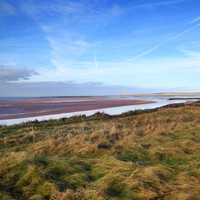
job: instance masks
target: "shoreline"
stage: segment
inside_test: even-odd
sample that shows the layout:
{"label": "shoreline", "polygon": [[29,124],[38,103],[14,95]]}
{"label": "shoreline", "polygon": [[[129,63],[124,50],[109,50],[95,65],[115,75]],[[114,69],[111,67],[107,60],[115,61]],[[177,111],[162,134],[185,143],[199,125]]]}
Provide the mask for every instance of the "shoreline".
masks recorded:
{"label": "shoreline", "polygon": [[[87,111],[84,113],[76,113],[78,114],[74,115],[65,116],[57,118],[52,118],[40,120],[38,119],[23,121],[23,118],[22,120],[21,122],[8,124],[2,124],[0,123],[0,127],[19,126],[25,126],[33,124],[39,124],[37,125],[48,123],[52,123],[52,125],[56,123],[74,123],[84,121],[82,120],[88,121],[92,120],[109,119],[124,117],[132,116],[140,114],[158,111],[158,110],[168,108],[174,108],[186,106],[190,105],[194,105],[197,103],[199,106],[200,101],[194,101],[192,102],[181,102],[168,104],[164,104],[158,107],[151,107],[143,109],[139,109],[131,110],[124,112],[116,114],[110,114],[102,112],[97,110],[94,112]],[[0,122],[2,121],[8,121],[6,120],[0,120]],[[24,118],[25,119],[30,119],[28,118]]]}
{"label": "shoreline", "polygon": [[101,109],[79,112],[65,113],[63,114],[51,115],[36,117],[22,118],[16,119],[0,120],[0,126],[6,126],[19,125],[35,123],[47,123],[52,122],[50,123],[62,121],[64,120],[66,122],[70,121],[70,122],[75,120],[76,121],[75,119],[82,119],[83,118],[87,120],[96,115],[100,116],[100,120],[102,116],[106,116],[110,118],[131,115],[137,114],[142,112],[142,113],[156,110],[167,107],[177,107],[195,103],[196,101],[191,102],[183,101],[173,101],[169,102],[161,102],[146,104],[135,105],[129,106],[125,106],[109,108]]}
{"label": "shoreline", "polygon": [[[126,106],[143,105],[148,104],[155,103],[155,101],[142,100],[136,99],[108,99],[102,98],[104,99],[87,100],[62,102],[49,99],[44,99],[44,101],[24,100],[20,101],[6,102],[0,103],[0,110],[2,110],[2,113],[0,113],[0,120],[8,120],[24,118],[39,117],[51,115],[64,114],[75,112],[89,111],[93,110],[111,108]],[[13,113],[14,109],[18,110],[17,109],[24,112],[19,112]],[[9,113],[9,108],[10,110],[11,113]]]}

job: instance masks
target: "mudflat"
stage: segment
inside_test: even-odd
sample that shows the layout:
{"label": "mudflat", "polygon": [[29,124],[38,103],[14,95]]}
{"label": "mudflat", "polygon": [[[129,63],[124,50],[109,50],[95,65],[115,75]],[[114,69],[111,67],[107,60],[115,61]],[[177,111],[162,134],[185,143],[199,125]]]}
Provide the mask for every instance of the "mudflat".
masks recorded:
{"label": "mudflat", "polygon": [[106,108],[123,106],[134,105],[153,103],[153,101],[149,101],[136,99],[111,98],[106,97],[47,97],[43,98],[31,98],[4,100],[0,100],[0,119],[14,119],[18,118],[31,117],[47,115],[74,112],[92,110]]}

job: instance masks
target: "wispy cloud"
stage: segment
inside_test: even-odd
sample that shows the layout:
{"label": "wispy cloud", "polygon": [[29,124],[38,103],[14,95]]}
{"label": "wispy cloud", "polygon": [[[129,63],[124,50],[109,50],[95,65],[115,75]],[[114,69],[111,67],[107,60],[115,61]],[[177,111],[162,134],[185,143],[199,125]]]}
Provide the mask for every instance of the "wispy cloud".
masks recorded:
{"label": "wispy cloud", "polygon": [[[71,80],[75,80],[80,84],[88,81],[95,82],[103,82],[108,85],[112,84],[117,85],[127,85],[132,86],[137,85],[145,88],[150,87],[155,88],[159,86],[164,88],[169,87],[173,88],[175,82],[177,87],[189,86],[192,87],[195,83],[196,77],[193,78],[194,82],[190,82],[190,77],[200,73],[200,60],[198,56],[198,52],[187,53],[185,52],[183,56],[181,56],[174,58],[169,57],[156,59],[151,58],[134,62],[123,61],[119,62],[101,62],[101,69],[94,67],[94,61],[88,62],[74,63],[66,67],[66,66],[62,68],[43,69],[39,71],[39,75],[35,76],[33,79],[28,82],[35,80],[34,81],[38,82],[46,80],[47,81],[55,81],[59,80],[62,81]],[[170,76],[160,76],[160,74],[170,74]],[[183,78],[184,79],[187,83],[183,82]]]}
{"label": "wispy cloud", "polygon": [[123,7],[117,4],[114,4],[110,9],[108,13],[109,14],[113,16],[118,16],[124,13],[124,11]]}
{"label": "wispy cloud", "polygon": [[192,58],[200,60],[200,52],[188,49],[181,49],[181,53],[182,52],[188,57],[192,57]]}
{"label": "wispy cloud", "polygon": [[12,15],[16,14],[16,8],[11,4],[10,4],[7,2],[3,0],[1,0],[0,3],[0,15]]}
{"label": "wispy cloud", "polygon": [[92,43],[91,45],[88,41],[82,39],[77,36],[73,39],[73,37],[69,36],[64,36],[60,38],[55,36],[51,34],[47,34],[47,39],[51,48],[52,52],[52,55],[55,57],[63,57],[71,60],[74,57],[78,56],[82,54],[91,47]]}
{"label": "wispy cloud", "polygon": [[190,23],[193,24],[200,22],[200,16],[197,17],[193,19],[192,19]]}
{"label": "wispy cloud", "polygon": [[82,3],[70,1],[57,1],[59,2],[50,1],[47,5],[46,1],[42,2],[42,1],[36,5],[34,1],[28,1],[21,4],[21,9],[25,12],[31,15],[33,15],[35,16],[49,13],[54,14],[59,14],[66,15],[76,13],[81,13],[85,8],[85,7]]}
{"label": "wispy cloud", "polygon": [[[58,80],[62,81],[71,80],[75,80],[79,82],[96,81],[101,82],[103,81],[107,84],[118,84],[122,85],[125,83],[130,85],[135,84],[146,86],[146,81],[142,82],[142,77],[146,78],[150,76],[149,80],[152,81],[152,85],[156,85],[154,76],[162,73],[164,74],[175,69],[180,70],[186,68],[195,67],[200,64],[199,60],[195,59],[191,55],[186,58],[182,57],[175,59],[170,58],[154,60],[150,59],[146,59],[145,61],[139,59],[150,54],[169,43],[177,40],[183,36],[199,27],[199,25],[195,24],[179,32],[169,36],[163,41],[157,43],[138,54],[130,58],[120,62],[116,61],[97,61],[95,54],[95,46],[91,41],[87,40],[81,35],[74,33],[73,29],[68,29],[65,24],[55,21],[49,24],[43,23],[41,19],[37,19],[40,26],[43,30],[48,40],[52,52],[52,56],[51,60],[55,68],[47,69],[39,69],[39,75],[34,76],[32,80],[40,82],[44,80],[49,81],[54,81]],[[149,3],[138,5],[138,8],[144,8],[150,6],[150,5],[155,7],[164,6],[181,3],[187,0],[180,0],[174,1],[170,0],[162,2]],[[82,61],[78,58],[88,52],[92,55],[90,60],[87,56],[87,61]],[[80,7],[76,12],[82,13],[84,8]],[[124,12],[123,7],[116,12],[117,13]],[[162,63],[162,68],[159,64]],[[136,58],[138,62],[135,62]],[[131,81],[134,80],[134,83]]]}
{"label": "wispy cloud", "polygon": [[[119,4],[113,4],[105,9],[99,8],[94,9],[95,5],[88,4],[83,1],[78,1],[78,3],[71,1],[51,1],[47,4],[43,4],[43,0],[38,4],[24,3],[22,6],[24,12],[34,19],[43,32],[43,36],[47,39],[51,55],[49,58],[54,67],[50,68],[42,68],[37,70],[38,74],[17,78],[14,80],[29,79],[28,81],[35,81],[39,82],[44,81],[67,81],[71,80],[83,83],[88,81],[97,82],[105,82],[106,84],[135,85],[149,86],[146,83],[151,82],[155,86],[157,81],[162,85],[169,81],[158,80],[161,74],[175,71],[175,75],[185,70],[189,74],[192,67],[196,69],[200,64],[199,59],[188,53],[174,59],[166,57],[155,60],[149,57],[144,59],[140,59],[154,52],[164,46],[179,39],[187,33],[191,32],[199,27],[199,18],[194,19],[190,26],[182,31],[167,36],[165,40],[161,40],[162,37],[158,37],[159,42],[155,42],[151,47],[145,48],[148,44],[152,44],[152,40],[148,38],[149,35],[145,32],[143,36],[134,38],[132,44],[133,50],[127,51],[127,55],[136,50],[141,43],[141,50],[144,46],[144,50],[128,59],[126,55],[122,57],[122,61],[115,61],[115,57],[111,56],[113,48],[109,41],[105,44],[105,48],[99,49],[95,46],[99,39],[101,32],[94,30],[97,26],[101,28],[96,30],[105,30],[104,24],[116,21],[112,20],[128,11],[132,12],[136,9],[149,9],[163,7],[187,2],[187,0],[170,0],[160,1],[147,1],[147,3],[137,4],[134,2],[129,3],[130,6]],[[111,40],[120,46],[123,42],[119,42],[117,36],[113,33]],[[116,30],[121,32],[121,23]],[[115,30],[115,22],[114,25],[108,28]],[[106,49],[106,54],[102,53],[102,49]],[[120,50],[122,54],[124,49],[123,46]],[[131,23],[130,23],[133,28],[138,29]],[[106,58],[107,51],[109,54],[108,58]],[[100,60],[105,55],[105,60]],[[97,57],[95,51],[98,53],[98,62]],[[103,39],[107,39],[105,34]],[[170,30],[173,28],[169,25]],[[156,34],[160,34],[159,30]],[[182,27],[186,25],[182,24]],[[127,35],[122,36],[126,37]]]}
{"label": "wispy cloud", "polygon": [[[73,70],[69,69],[71,65],[72,66],[76,66],[75,61],[79,59],[79,57],[89,50],[93,44],[82,36],[78,31],[75,31],[72,23],[75,19],[76,22],[82,19],[82,15],[85,17],[91,13],[88,5],[81,2],[67,1],[53,1],[48,4],[44,3],[35,4],[33,0],[32,4],[30,1],[22,5],[21,6],[22,10],[31,17],[40,28],[43,32],[44,36],[48,42],[51,53],[51,57],[49,59],[55,68],[55,75],[57,78],[57,74],[65,74],[65,80],[69,80]],[[45,20],[47,15],[53,15],[55,14],[58,16],[55,19],[48,21]],[[51,74],[50,70],[48,74]],[[48,78],[44,78],[45,80]]]}
{"label": "wispy cloud", "polygon": [[[73,63],[73,56],[80,55],[86,52],[90,49],[91,51],[94,46],[91,42],[82,39],[76,36],[75,37],[71,35],[70,30],[68,31],[64,30],[64,34],[60,37],[54,33],[52,34],[46,29],[47,38],[51,47],[53,56],[52,61],[55,66],[60,68],[64,65],[69,65]],[[90,11],[86,12],[90,5],[85,5],[80,2],[77,5],[70,2],[64,8],[60,9],[59,6],[50,9],[55,9],[54,11],[59,12],[57,11],[67,14],[73,12],[77,13],[75,14],[85,13],[84,17],[91,14]],[[171,41],[179,38],[186,33],[194,29],[194,27],[185,30],[172,36],[164,41],[157,44],[143,51],[137,55],[130,60],[134,60],[150,54],[162,46]],[[135,5],[131,8],[140,8],[155,7],[164,6],[182,3],[188,0],[169,0],[163,1],[152,2]],[[112,15],[119,15],[125,12],[125,7],[114,4],[107,12],[107,14]],[[51,29],[56,30],[56,26],[55,28],[53,23],[50,28]],[[40,26],[45,27],[45,23]],[[61,31],[62,27],[59,27],[59,31]],[[99,14],[97,11],[96,15],[98,16]],[[58,26],[58,24],[55,25]],[[45,28],[42,29],[45,30]]]}

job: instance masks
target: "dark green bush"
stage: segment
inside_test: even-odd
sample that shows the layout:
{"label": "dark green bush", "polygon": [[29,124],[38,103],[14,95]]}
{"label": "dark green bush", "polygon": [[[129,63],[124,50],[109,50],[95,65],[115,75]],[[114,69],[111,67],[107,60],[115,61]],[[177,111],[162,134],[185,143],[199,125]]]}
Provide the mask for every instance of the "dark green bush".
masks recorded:
{"label": "dark green bush", "polygon": [[112,180],[114,181],[111,181],[106,189],[106,193],[108,196],[115,197],[121,197],[123,196],[124,188],[125,190],[125,185],[116,180]]}

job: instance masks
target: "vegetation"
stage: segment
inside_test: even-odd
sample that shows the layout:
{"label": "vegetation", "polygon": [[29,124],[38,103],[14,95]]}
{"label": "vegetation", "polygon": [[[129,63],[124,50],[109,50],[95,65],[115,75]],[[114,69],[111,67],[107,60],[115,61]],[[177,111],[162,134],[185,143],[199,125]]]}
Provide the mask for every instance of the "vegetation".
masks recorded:
{"label": "vegetation", "polygon": [[66,119],[27,123],[8,127],[4,126],[0,126],[0,199],[5,200],[109,200],[200,200],[200,103],[194,103],[189,105],[179,105],[167,106],[160,109],[132,112],[127,113],[114,117],[98,113],[90,117],[82,116]]}

